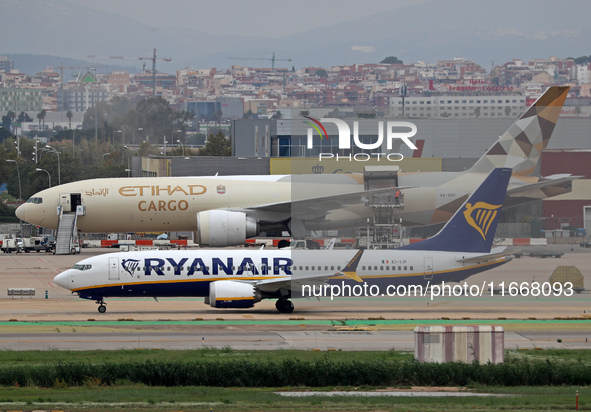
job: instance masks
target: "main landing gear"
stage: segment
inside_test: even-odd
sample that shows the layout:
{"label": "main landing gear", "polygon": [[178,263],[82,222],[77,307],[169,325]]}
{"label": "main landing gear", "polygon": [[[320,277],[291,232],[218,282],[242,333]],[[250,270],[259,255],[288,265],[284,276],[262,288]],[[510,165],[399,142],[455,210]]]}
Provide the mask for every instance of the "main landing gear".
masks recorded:
{"label": "main landing gear", "polygon": [[276,305],[275,305],[277,310],[282,313],[292,313],[294,310],[294,306],[291,301],[287,299],[282,298],[277,300]]}
{"label": "main landing gear", "polygon": [[106,312],[106,303],[105,303],[103,298],[100,299],[95,302],[100,305],[98,307],[98,312],[102,314]]}

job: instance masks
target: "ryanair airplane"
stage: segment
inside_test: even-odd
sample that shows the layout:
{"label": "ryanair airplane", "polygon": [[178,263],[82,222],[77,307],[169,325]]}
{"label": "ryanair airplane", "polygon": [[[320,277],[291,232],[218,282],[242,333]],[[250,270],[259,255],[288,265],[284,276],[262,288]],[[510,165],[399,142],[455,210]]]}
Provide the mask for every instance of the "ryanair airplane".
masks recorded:
{"label": "ryanair airplane", "polygon": [[230,250],[154,251],[125,252],[102,255],[83,260],[55,277],[55,283],[78,294],[80,298],[96,300],[100,314],[106,312],[105,297],[205,297],[205,303],[217,308],[249,308],[263,299],[277,299],[276,308],[282,313],[290,313],[295,309],[289,298],[312,296],[319,296],[318,289],[333,293],[335,287],[344,292],[362,284],[378,295],[385,296],[388,287],[394,285],[410,285],[425,287],[443,282],[458,282],[474,274],[494,268],[511,260],[501,249],[491,251],[501,208],[511,174],[511,168],[497,168],[492,171],[481,185],[470,197],[438,234],[431,238],[392,250]]}

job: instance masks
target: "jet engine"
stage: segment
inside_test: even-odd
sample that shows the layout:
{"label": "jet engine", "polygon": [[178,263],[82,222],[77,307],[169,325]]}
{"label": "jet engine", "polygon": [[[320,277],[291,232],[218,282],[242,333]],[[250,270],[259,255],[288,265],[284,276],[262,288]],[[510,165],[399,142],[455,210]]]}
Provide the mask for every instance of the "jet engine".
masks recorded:
{"label": "jet engine", "polygon": [[253,307],[255,303],[259,302],[262,298],[261,293],[252,286],[251,284],[233,281],[227,281],[215,281],[210,283],[209,297],[205,299],[205,303],[215,308],[248,308]]}
{"label": "jet engine", "polygon": [[216,247],[244,244],[246,239],[259,234],[259,225],[256,220],[247,216],[245,212],[224,210],[209,210],[197,213],[197,221],[198,231],[196,239],[200,245],[204,245]]}

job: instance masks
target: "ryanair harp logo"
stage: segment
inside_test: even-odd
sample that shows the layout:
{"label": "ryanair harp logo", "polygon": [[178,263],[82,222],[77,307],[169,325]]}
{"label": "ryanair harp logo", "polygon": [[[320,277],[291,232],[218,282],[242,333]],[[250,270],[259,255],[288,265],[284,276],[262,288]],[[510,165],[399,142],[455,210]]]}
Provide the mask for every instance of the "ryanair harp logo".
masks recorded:
{"label": "ryanair harp logo", "polygon": [[136,270],[139,265],[140,260],[130,259],[123,259],[121,264],[122,264],[123,269],[133,277],[133,272]]}
{"label": "ryanair harp logo", "polygon": [[468,224],[474,228],[480,233],[484,240],[486,240],[486,236],[491,224],[495,218],[501,205],[492,205],[485,202],[478,202],[473,205],[470,203],[466,203],[466,209],[463,213]]}

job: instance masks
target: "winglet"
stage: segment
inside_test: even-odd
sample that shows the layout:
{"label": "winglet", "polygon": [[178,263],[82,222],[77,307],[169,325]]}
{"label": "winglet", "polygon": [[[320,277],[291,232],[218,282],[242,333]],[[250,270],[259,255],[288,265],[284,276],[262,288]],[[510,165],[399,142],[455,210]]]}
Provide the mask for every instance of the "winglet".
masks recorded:
{"label": "winglet", "polygon": [[358,282],[363,282],[363,280],[357,275],[356,270],[364,250],[359,250],[340,273],[342,273],[345,277],[349,278]]}
{"label": "winglet", "polygon": [[336,242],[336,238],[332,238],[329,243],[325,246],[324,250],[333,250],[334,246]]}

